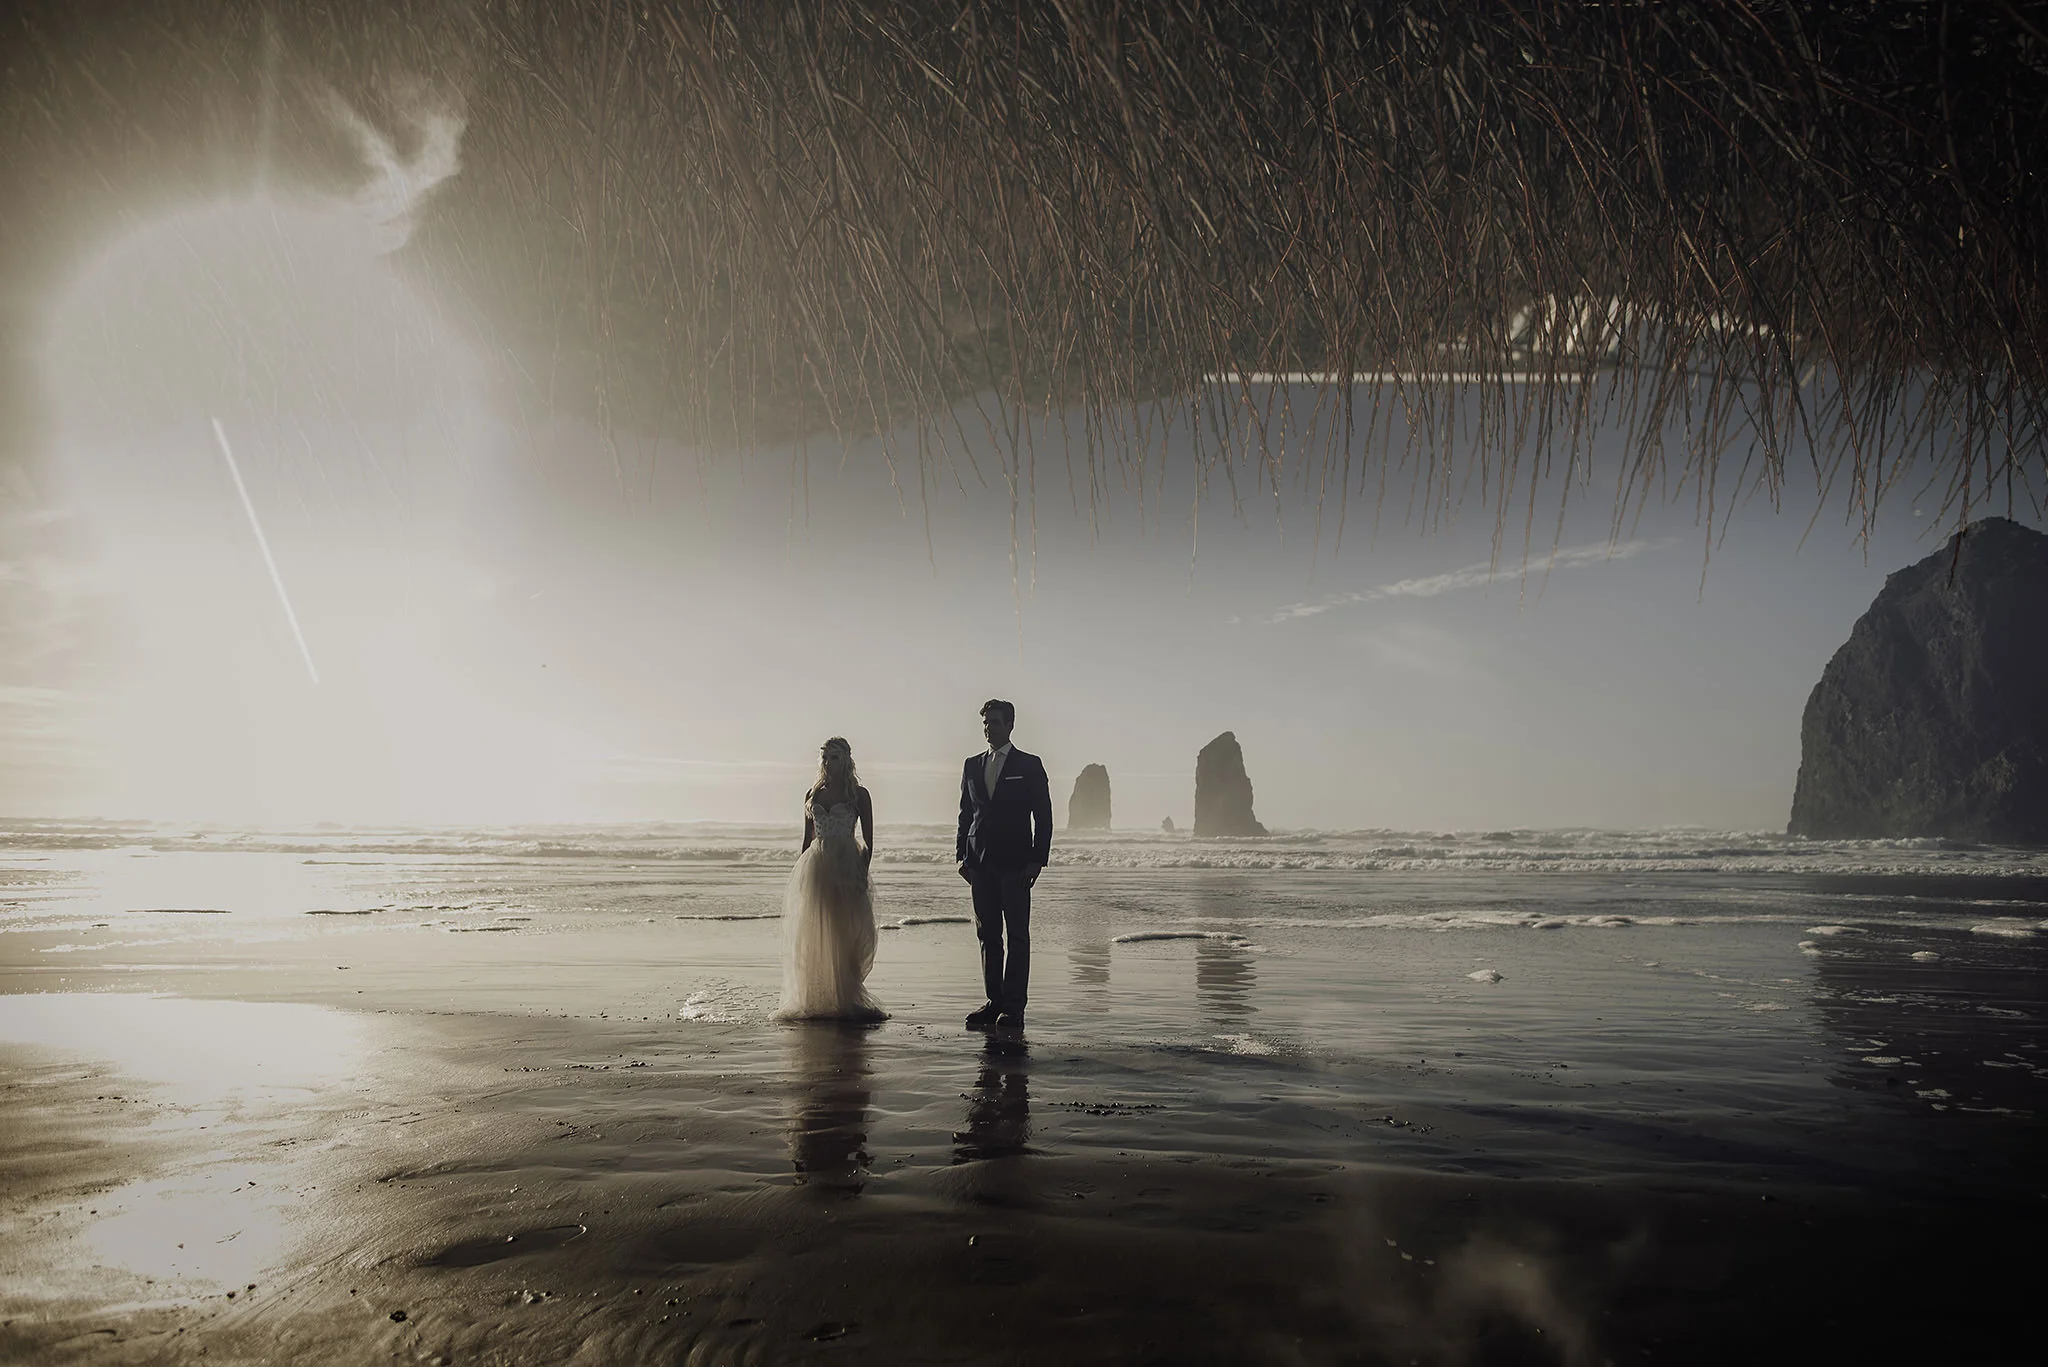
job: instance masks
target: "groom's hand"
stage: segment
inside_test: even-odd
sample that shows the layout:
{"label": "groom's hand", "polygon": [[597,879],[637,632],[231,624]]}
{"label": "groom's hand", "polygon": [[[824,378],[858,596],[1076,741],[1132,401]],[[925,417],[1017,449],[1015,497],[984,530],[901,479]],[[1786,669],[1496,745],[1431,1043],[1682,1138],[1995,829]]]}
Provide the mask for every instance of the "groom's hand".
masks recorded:
{"label": "groom's hand", "polygon": [[967,863],[964,860],[959,862],[957,870],[961,879],[972,882],[972,875]]}
{"label": "groom's hand", "polygon": [[1034,886],[1039,876],[1043,871],[1045,866],[1036,866],[1031,869],[1027,876],[1027,886]]}

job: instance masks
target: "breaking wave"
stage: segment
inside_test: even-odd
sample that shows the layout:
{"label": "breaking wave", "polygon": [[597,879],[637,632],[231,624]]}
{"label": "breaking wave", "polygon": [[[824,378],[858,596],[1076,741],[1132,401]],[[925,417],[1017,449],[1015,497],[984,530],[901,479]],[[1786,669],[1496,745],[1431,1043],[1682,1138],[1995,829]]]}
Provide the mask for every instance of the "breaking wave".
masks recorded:
{"label": "breaking wave", "polygon": [[[1060,833],[1055,840],[1056,865],[1109,870],[1180,870],[1393,873],[1711,873],[1867,876],[2048,876],[2048,851],[1937,839],[1851,841],[1803,839],[1773,832],[1564,829],[1473,832],[1295,831],[1254,839],[1202,840],[1154,831]],[[236,851],[296,854],[315,862],[444,856],[461,860],[570,861],[594,859],[632,863],[785,866],[795,860],[801,835],[793,826],[704,823],[587,827],[448,829],[319,829],[259,832],[119,823],[0,822],[0,849],[143,848],[165,852]],[[883,826],[876,861],[884,865],[951,865],[954,856],[951,826]]]}

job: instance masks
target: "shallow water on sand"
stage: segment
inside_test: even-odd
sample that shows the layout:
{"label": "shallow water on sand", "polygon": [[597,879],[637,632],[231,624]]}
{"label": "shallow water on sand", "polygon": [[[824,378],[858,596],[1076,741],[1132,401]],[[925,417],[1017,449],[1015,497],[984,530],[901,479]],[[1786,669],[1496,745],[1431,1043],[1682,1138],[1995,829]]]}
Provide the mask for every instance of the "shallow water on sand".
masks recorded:
{"label": "shallow water on sand", "polygon": [[[1898,1135],[1972,1133],[2040,1119],[2048,1078],[2041,1023],[2048,952],[2048,856],[1934,842],[1808,842],[1721,833],[1492,832],[1481,836],[1311,835],[1232,843],[1103,834],[1065,841],[1036,898],[1028,1053],[1037,1087],[1176,1109],[1174,1132],[1216,1147],[1275,1146],[1306,1155],[1346,1157],[1366,1121],[1424,1154],[1463,1143],[1382,1119],[1391,1106],[1426,1107],[1487,1138],[1486,1165],[1791,1165],[1812,1176],[1914,1166]],[[0,856],[0,984],[12,992],[119,990],[303,1001],[376,1009],[545,1014],[658,1022],[677,1048],[715,1041],[728,1067],[784,1073],[790,1032],[772,1022],[786,837],[745,827],[531,833],[14,831]],[[873,985],[895,1018],[860,1045],[861,1064],[912,1090],[957,1091],[961,1015],[980,1003],[973,932],[944,831],[884,828],[877,886],[883,941]]]}
{"label": "shallow water on sand", "polygon": [[[980,1037],[960,1025],[980,999],[974,937],[944,831],[885,829],[876,885],[884,936],[872,986],[893,1017],[874,1030],[774,1023],[780,891],[792,843],[763,829],[252,835],[44,827],[0,839],[0,1052],[16,1080],[9,1103],[60,1095],[103,1128],[111,1094],[168,1158],[122,1160],[72,1213],[76,1248],[42,1252],[0,1290],[9,1307],[50,1300],[67,1267],[126,1265],[151,1290],[260,1280],[281,1263],[387,1266],[498,1270],[509,1246],[532,1267],[676,1265],[670,1243],[723,1237],[749,1252],[682,1260],[770,1278],[762,1200],[860,1197],[872,1213],[1093,1202],[1131,1231],[1277,1230],[1342,1196],[1330,1174],[1409,1173],[1419,1182],[1622,1185],[1661,1192],[1798,1193],[1873,1212],[1893,1201],[2041,1201],[2038,1153],[2047,1089],[2048,856],[1925,842],[1858,845],[1711,833],[1350,834],[1229,843],[1114,836],[1067,840],[1035,897],[1031,1015],[1022,1035]],[[381,1234],[327,1199],[345,1185],[406,1195],[410,1215]],[[63,1132],[52,1100],[2,1157],[18,1167]],[[34,1202],[10,1215],[9,1243],[68,1225]],[[1421,1199],[1444,1229],[1471,1190]],[[649,1212],[712,1209],[711,1224],[670,1227]],[[319,1211],[319,1237],[289,1235],[290,1210]]]}

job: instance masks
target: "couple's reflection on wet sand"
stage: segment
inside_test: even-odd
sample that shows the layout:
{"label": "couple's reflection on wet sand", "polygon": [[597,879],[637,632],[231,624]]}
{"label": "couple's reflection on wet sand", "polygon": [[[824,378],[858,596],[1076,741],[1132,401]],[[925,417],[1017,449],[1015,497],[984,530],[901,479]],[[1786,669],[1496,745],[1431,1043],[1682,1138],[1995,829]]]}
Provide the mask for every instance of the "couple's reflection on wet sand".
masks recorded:
{"label": "couple's reflection on wet sand", "polygon": [[856,1196],[864,1189],[872,1166],[867,1137],[871,1092],[868,1084],[867,1037],[871,1027],[848,1022],[814,1021],[796,1027],[791,1042],[794,1106],[789,1139],[796,1184],[822,1196]]}
{"label": "couple's reflection on wet sand", "polygon": [[985,1039],[973,1089],[966,1094],[965,1128],[953,1134],[955,1164],[1029,1153],[1029,1054],[1027,1042],[1019,1034],[997,1033]]}

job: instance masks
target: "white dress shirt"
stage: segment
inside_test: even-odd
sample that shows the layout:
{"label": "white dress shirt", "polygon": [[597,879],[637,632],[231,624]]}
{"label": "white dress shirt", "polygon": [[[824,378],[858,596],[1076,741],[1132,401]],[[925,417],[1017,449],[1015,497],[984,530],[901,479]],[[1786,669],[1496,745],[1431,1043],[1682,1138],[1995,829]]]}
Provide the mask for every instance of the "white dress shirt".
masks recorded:
{"label": "white dress shirt", "polygon": [[1008,742],[1002,746],[989,752],[986,757],[984,771],[986,789],[992,795],[1001,776],[1005,761],[1013,748]]}

